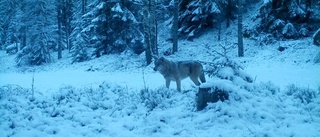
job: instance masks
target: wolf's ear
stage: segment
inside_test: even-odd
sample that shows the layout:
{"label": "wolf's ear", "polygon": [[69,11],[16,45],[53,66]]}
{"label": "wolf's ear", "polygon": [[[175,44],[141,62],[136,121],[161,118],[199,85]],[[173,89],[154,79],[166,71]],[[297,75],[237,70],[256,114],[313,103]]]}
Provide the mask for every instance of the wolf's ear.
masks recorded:
{"label": "wolf's ear", "polygon": [[160,61],[164,61],[166,59],[164,57],[160,57],[159,59]]}

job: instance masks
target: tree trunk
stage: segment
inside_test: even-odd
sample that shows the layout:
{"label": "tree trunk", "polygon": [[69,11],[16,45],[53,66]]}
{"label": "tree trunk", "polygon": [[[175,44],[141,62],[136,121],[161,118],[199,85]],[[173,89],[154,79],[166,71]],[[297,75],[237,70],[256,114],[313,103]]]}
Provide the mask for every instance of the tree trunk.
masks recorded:
{"label": "tree trunk", "polygon": [[61,59],[62,57],[62,38],[61,25],[62,21],[61,20],[61,2],[62,1],[58,0],[57,14],[58,26],[58,59]]}
{"label": "tree trunk", "polygon": [[178,24],[179,8],[179,0],[174,0],[174,14],[173,21],[172,30],[173,44],[173,48],[172,53],[174,53],[178,51]]}
{"label": "tree trunk", "polygon": [[157,37],[156,32],[156,25],[155,10],[155,0],[150,0],[149,3],[149,13],[150,19],[149,17],[150,23],[150,39],[152,54],[156,54],[157,50],[156,52],[157,49],[156,48],[157,40],[156,35]]}
{"label": "tree trunk", "polygon": [[320,27],[315,33],[313,36],[313,44],[320,47]]}
{"label": "tree trunk", "polygon": [[27,27],[24,25],[22,28],[23,32],[22,33],[22,43],[20,48],[23,49],[25,46],[26,48],[27,42],[27,35],[26,37],[27,33],[26,35],[27,31]]}
{"label": "tree trunk", "polygon": [[238,0],[238,55],[239,57],[243,57],[244,56],[243,41],[242,26],[242,10],[243,6],[242,4],[242,0]]}
{"label": "tree trunk", "polygon": [[218,41],[222,40],[221,39],[221,28],[222,30],[221,25],[221,18],[219,16],[218,23]]}
{"label": "tree trunk", "polygon": [[227,3],[226,16],[226,28],[229,28],[230,24],[230,22],[232,14],[231,9],[232,11],[231,6],[231,0],[228,0]]}
{"label": "tree trunk", "polygon": [[159,55],[158,50],[158,22],[156,19],[155,24],[155,32],[156,30],[155,37],[155,50],[154,54],[158,56]]}
{"label": "tree trunk", "polygon": [[152,60],[151,52],[150,31],[150,23],[148,14],[150,13],[148,11],[149,7],[148,9],[149,2],[147,1],[145,1],[145,4],[143,12],[143,18],[144,22],[143,20],[144,28],[144,44],[145,46],[146,60],[148,66],[151,62]]}
{"label": "tree trunk", "polygon": [[69,51],[70,53],[72,46],[71,42],[72,43],[70,40],[71,30],[72,13],[72,1],[70,0],[66,0],[65,5],[66,9],[65,7],[66,12],[65,10],[66,17],[65,19],[66,21],[64,22],[66,22],[65,26],[66,40],[66,44]]}
{"label": "tree trunk", "polygon": [[70,30],[70,22],[67,22],[66,27],[65,25],[66,29],[66,33],[65,31],[66,36],[65,40],[66,38],[66,44],[70,54],[71,50],[71,43],[69,38],[70,34],[69,30],[70,32],[69,28]]}

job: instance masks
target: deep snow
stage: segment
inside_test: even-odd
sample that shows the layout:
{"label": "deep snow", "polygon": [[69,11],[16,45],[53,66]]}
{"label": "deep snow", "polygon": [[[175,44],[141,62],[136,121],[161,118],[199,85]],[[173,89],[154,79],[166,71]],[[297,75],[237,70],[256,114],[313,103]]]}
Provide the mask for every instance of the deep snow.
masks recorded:
{"label": "deep snow", "polygon": [[[153,65],[143,67],[143,55],[132,58],[130,53],[125,53],[121,55],[108,55],[96,60],[70,65],[70,59],[66,58],[55,63],[33,68],[15,68],[13,62],[15,56],[8,56],[1,50],[1,65],[0,82],[1,86],[0,119],[0,136],[89,136],[231,136],[307,136],[313,137],[320,136],[320,117],[319,94],[309,103],[300,103],[299,94],[290,95],[288,85],[293,84],[298,87],[309,88],[317,91],[320,81],[319,77],[320,65],[311,63],[312,58],[318,49],[311,45],[302,45],[308,41],[292,41],[287,45],[296,45],[297,49],[290,47],[287,51],[281,52],[277,51],[275,46],[264,47],[260,48],[254,47],[247,47],[245,58],[235,58],[243,63],[244,70],[254,77],[254,83],[250,84],[228,86],[225,81],[217,81],[231,89],[229,101],[212,103],[204,111],[196,111],[195,101],[197,89],[188,78],[182,81],[183,94],[176,91],[175,83],[171,83],[171,91],[164,88],[164,80],[162,76],[152,70]],[[175,55],[167,58],[175,60],[190,59],[209,61],[214,58],[203,52],[207,48],[197,46],[197,42],[181,41],[186,49]],[[33,102],[31,88],[34,75],[35,100]],[[149,90],[149,95],[144,96],[140,93],[146,86]],[[206,76],[209,82],[213,80]],[[153,103],[158,104],[155,106],[149,105]]]}

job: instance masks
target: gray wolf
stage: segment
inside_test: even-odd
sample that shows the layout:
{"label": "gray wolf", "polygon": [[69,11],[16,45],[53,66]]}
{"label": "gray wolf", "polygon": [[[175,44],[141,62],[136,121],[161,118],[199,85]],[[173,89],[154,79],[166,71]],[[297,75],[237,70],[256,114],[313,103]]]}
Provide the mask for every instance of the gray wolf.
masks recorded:
{"label": "gray wolf", "polygon": [[154,65],[155,63],[154,71],[158,71],[162,74],[165,79],[166,82],[165,83],[167,88],[169,88],[170,84],[171,81],[175,81],[177,85],[177,90],[180,91],[181,91],[181,80],[182,80],[188,77],[193,81],[195,85],[199,86],[200,85],[199,78],[202,83],[206,82],[204,74],[203,67],[200,62],[196,61],[180,61],[176,62],[165,59],[164,57],[158,58],[155,57],[155,60]]}

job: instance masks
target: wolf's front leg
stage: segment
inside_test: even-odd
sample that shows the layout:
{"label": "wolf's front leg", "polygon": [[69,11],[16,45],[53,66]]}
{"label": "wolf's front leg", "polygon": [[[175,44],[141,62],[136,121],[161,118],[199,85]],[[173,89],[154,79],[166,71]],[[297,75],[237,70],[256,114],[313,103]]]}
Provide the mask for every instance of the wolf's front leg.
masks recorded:
{"label": "wolf's front leg", "polygon": [[166,87],[169,88],[170,84],[171,80],[170,82],[170,79],[166,79]]}
{"label": "wolf's front leg", "polygon": [[181,81],[182,80],[178,79],[176,81],[177,87],[177,89],[180,93],[181,91]]}

